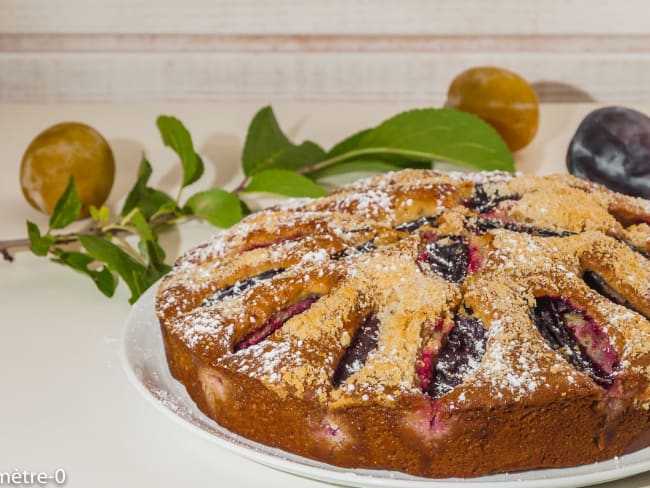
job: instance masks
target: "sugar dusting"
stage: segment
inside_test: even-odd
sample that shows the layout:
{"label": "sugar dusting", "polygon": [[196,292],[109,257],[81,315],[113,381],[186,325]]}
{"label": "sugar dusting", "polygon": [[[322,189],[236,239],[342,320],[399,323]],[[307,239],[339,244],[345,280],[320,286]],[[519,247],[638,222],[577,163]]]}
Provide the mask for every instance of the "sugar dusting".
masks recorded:
{"label": "sugar dusting", "polygon": [[[414,373],[422,323],[440,318],[467,301],[488,326],[487,350],[481,362],[471,359],[455,404],[464,404],[469,397],[463,388],[470,384],[483,389],[491,398],[524,401],[562,381],[570,387],[584,381],[536,332],[528,314],[536,295],[547,294],[586,296],[593,294],[580,279],[589,252],[610,264],[623,284],[650,308],[650,271],[630,249],[604,234],[615,227],[606,207],[607,199],[580,200],[581,214],[571,214],[582,220],[595,207],[605,222],[575,221],[571,225],[589,230],[566,238],[543,238],[501,229],[491,230],[481,242],[483,263],[462,285],[449,284],[439,277],[426,275],[415,264],[420,239],[417,233],[405,239],[402,234],[367,252],[355,251],[336,261],[325,245],[347,246],[353,250],[380,229],[387,236],[397,236],[389,225],[415,204],[414,190],[428,190],[439,185],[490,183],[508,185],[523,193],[547,183],[553,188],[568,184],[556,178],[515,177],[506,173],[444,173],[409,171],[367,178],[318,200],[294,200],[252,216],[183,256],[159,293],[159,311],[172,317],[165,326],[192,350],[216,346],[225,353],[218,361],[261,381],[280,395],[313,396],[322,402],[340,406],[352,402],[393,401],[398,395],[419,393]],[[622,356],[621,368],[632,368],[650,378],[650,368],[635,361],[650,351],[650,324],[646,318],[596,296],[591,302],[590,314],[607,322],[603,326]],[[313,308],[291,319],[270,339],[233,354],[231,348],[234,334],[262,320],[253,312],[260,306],[262,296],[270,296],[280,309],[286,289],[296,289],[325,296]],[[352,377],[338,390],[331,386],[331,375],[350,338],[344,321],[353,305],[376,308],[381,319],[378,348],[363,362],[352,364]],[[203,296],[216,291],[204,283],[254,267],[256,263],[279,262],[295,255],[286,272],[270,280],[263,280],[212,307],[191,309],[190,296]],[[575,191],[563,191],[552,204],[536,202],[542,223],[568,220],[562,209],[575,205]],[[301,227],[310,230],[294,241],[273,242],[263,249],[243,252],[252,236],[265,233],[275,240]],[[465,210],[445,221],[445,232],[466,235]],[[446,211],[438,199],[425,210],[431,215]],[[186,290],[187,297],[167,291],[172,284]],[[647,202],[634,202],[634,207],[650,212]],[[520,213],[506,218],[525,217],[521,206],[514,209]],[[453,197],[449,192],[441,192],[445,199]],[[458,209],[447,209],[450,215]]]}

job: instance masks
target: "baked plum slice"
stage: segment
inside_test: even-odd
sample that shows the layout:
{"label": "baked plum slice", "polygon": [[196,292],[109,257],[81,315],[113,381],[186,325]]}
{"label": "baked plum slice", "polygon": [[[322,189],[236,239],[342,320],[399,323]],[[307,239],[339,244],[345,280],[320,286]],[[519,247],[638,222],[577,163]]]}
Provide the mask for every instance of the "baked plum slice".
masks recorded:
{"label": "baked plum slice", "polygon": [[477,218],[471,227],[475,228],[481,234],[493,229],[504,229],[520,233],[524,233],[535,236],[542,237],[565,237],[573,235],[573,233],[569,231],[541,228],[517,222],[494,218]]}
{"label": "baked plum slice", "polygon": [[470,265],[470,247],[466,238],[461,236],[454,235],[444,236],[438,236],[432,233],[425,232],[421,234],[425,242],[424,251],[416,258],[422,270],[429,270],[449,281],[458,284],[464,280]]}
{"label": "baked plum slice", "polygon": [[521,197],[517,194],[501,194],[497,188],[491,188],[481,184],[476,184],[471,197],[467,200],[463,202],[464,206],[473,210],[480,214],[486,214],[492,212],[502,201],[512,201],[519,200]]}
{"label": "baked plum slice", "polygon": [[420,228],[425,225],[435,226],[435,224],[440,215],[439,213],[435,215],[422,217],[415,220],[405,222],[395,226],[394,229],[400,231],[412,233]]}
{"label": "baked plum slice", "polygon": [[583,275],[583,281],[591,288],[598,293],[616,304],[621,305],[635,312],[640,313],[632,303],[627,300],[624,296],[615,290],[598,274],[592,271],[586,271]]}
{"label": "baked plum slice", "polygon": [[620,362],[619,356],[602,327],[592,318],[582,310],[575,307],[567,297],[537,297],[536,305],[532,310],[533,321],[541,334],[550,346],[557,351],[571,364],[577,369],[587,374],[599,385],[606,388],[613,384],[613,376]]}
{"label": "baked plum slice", "polygon": [[369,353],[377,347],[380,322],[376,315],[370,314],[357,329],[351,341],[339,363],[335,371],[332,381],[335,387],[340,386],[344,381],[363,367]]}
{"label": "baked plum slice", "polygon": [[257,344],[269,336],[291,318],[309,309],[320,297],[317,295],[309,295],[309,296],[295,303],[289,305],[271,315],[269,319],[260,326],[252,330],[234,345],[234,350],[238,351]]}
{"label": "baked plum slice", "polygon": [[377,245],[371,240],[356,246],[346,248],[331,255],[331,259],[337,261],[345,258],[352,255],[359,254],[364,254],[372,251],[377,249]]}
{"label": "baked plum slice", "polygon": [[480,319],[467,315],[457,315],[454,319],[454,326],[448,334],[441,349],[437,353],[424,350],[421,356],[417,373],[421,387],[427,394],[434,398],[442,397],[460,384],[465,376],[475,370],[479,365],[485,353],[487,336],[485,327]]}
{"label": "baked plum slice", "polygon": [[236,296],[242,293],[249,288],[261,282],[269,279],[284,271],[286,268],[279,268],[266,271],[252,277],[240,280],[231,285],[216,292],[211,296],[204,299],[202,306],[210,306],[226,298]]}

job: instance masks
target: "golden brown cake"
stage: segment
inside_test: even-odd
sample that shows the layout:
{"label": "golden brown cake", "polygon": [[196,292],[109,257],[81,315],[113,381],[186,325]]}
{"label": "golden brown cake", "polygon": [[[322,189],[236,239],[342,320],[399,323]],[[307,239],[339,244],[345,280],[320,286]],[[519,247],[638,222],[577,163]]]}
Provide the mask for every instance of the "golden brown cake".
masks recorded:
{"label": "golden brown cake", "polygon": [[411,170],[368,178],[321,199],[294,202],[255,214],[181,257],[159,288],[156,305],[170,369],[204,413],[229,430],[263,444],[342,467],[394,470],[427,477],[469,477],[498,472],[578,465],[607,459],[647,444],[650,423],[650,204],[566,175],[539,177],[499,173],[451,174]]}

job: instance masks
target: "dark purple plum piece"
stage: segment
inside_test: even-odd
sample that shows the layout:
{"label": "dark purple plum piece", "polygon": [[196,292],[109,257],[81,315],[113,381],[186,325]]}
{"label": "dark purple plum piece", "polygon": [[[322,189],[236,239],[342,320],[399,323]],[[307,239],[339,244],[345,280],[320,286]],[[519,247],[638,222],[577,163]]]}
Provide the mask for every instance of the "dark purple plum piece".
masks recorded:
{"label": "dark purple plum piece", "polygon": [[610,342],[608,337],[601,327],[587,314],[571,305],[568,299],[561,297],[539,297],[532,313],[533,321],[541,334],[553,349],[561,353],[564,358],[577,369],[587,374],[599,385],[607,388],[613,384],[613,374],[619,364],[619,355]]}
{"label": "dark purple plum piece", "polygon": [[486,330],[480,319],[471,316],[459,315],[454,318],[455,326],[447,336],[447,340],[437,357],[430,382],[426,391],[432,398],[437,398],[446,394],[463,381],[463,377],[477,368],[485,354],[487,337]]}
{"label": "dark purple plum piece", "polygon": [[637,313],[640,313],[632,303],[627,300],[624,296],[616,291],[597,273],[590,271],[586,271],[583,275],[583,281],[591,288],[598,293],[616,304],[621,305]]}
{"label": "dark purple plum piece", "polygon": [[339,260],[355,254],[362,254],[370,252],[377,249],[377,245],[372,241],[367,241],[360,245],[346,248],[330,256],[332,260]]}
{"label": "dark purple plum piece", "polygon": [[317,295],[311,295],[306,298],[296,303],[287,306],[281,310],[275,313],[262,325],[252,330],[244,337],[237,342],[234,346],[234,351],[245,349],[258,343],[265,339],[286,322],[293,317],[308,310],[320,297]]}
{"label": "dark purple plum piece", "polygon": [[639,112],[625,107],[607,107],[595,110],[588,114],[579,126],[569,145],[567,156],[567,167],[570,173],[578,177],[599,183],[615,191],[638,197],[650,198],[650,118]]}
{"label": "dark purple plum piece", "polygon": [[334,386],[337,387],[353,374],[359,371],[365,363],[369,353],[377,347],[380,322],[376,315],[370,314],[357,329],[350,343],[339,363],[335,371],[332,381]]}
{"label": "dark purple plum piece", "polygon": [[475,222],[475,228],[482,233],[492,229],[506,229],[514,232],[525,233],[539,237],[565,237],[575,234],[569,231],[540,228],[516,222],[492,218],[477,218]]}
{"label": "dark purple plum piece", "polygon": [[233,284],[216,292],[212,296],[205,298],[201,306],[211,306],[223,299],[238,295],[242,293],[249,288],[261,282],[269,279],[284,271],[286,268],[279,268],[267,271],[246,279],[240,280]]}
{"label": "dark purple plum piece", "polygon": [[454,283],[460,283],[465,279],[470,261],[469,248],[467,241],[464,237],[452,235],[438,238],[432,234],[422,234],[426,241],[424,252],[419,255],[417,259],[421,266],[427,266],[432,271],[447,280]]}
{"label": "dark purple plum piece", "polygon": [[435,214],[437,215],[423,217],[410,221],[399,224],[394,227],[395,230],[407,232],[411,233],[415,231],[425,225],[429,225],[434,226],[436,222],[439,217],[439,214]]}
{"label": "dark purple plum piece", "polygon": [[494,210],[501,201],[518,200],[522,197],[516,194],[511,194],[501,195],[496,189],[493,191],[488,191],[483,184],[476,184],[472,196],[468,200],[463,203],[466,207],[476,211],[477,213],[482,214],[488,213]]}

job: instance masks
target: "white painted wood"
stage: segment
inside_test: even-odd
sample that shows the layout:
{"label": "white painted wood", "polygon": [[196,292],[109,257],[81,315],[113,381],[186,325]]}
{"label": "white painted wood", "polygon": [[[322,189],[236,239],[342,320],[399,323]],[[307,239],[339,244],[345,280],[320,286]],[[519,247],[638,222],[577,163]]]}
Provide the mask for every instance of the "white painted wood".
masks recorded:
{"label": "white painted wood", "polygon": [[552,81],[536,87],[544,101],[582,101],[590,99],[613,103],[650,101],[650,0],[331,0],[0,0],[0,101],[203,100],[336,100],[441,102],[451,79],[461,70],[474,65],[497,64],[519,72],[531,81]]}
{"label": "white painted wood", "polygon": [[282,52],[215,53],[197,52],[190,53],[0,53],[0,100],[9,101],[99,101],[172,100],[255,101],[264,102],[284,100],[413,101],[425,104],[441,104],[450,81],[457,73],[472,65],[496,64],[515,70],[534,83],[546,82],[537,86],[544,100],[595,100],[617,103],[650,101],[650,53],[622,54],[537,53],[533,55],[518,53],[470,53],[388,52],[304,53]]}
{"label": "white painted wood", "polygon": [[640,53],[650,53],[650,35],[620,35],[616,36],[592,35],[501,35],[497,36],[461,35],[289,35],[260,35],[166,34],[0,34],[0,52],[210,52],[397,52],[474,53],[619,53],[623,54]]}
{"label": "white painted wood", "polygon": [[267,0],[1,0],[0,5],[0,33],[140,33],[297,34],[432,34],[441,35],[472,34],[571,34],[637,34],[644,35],[650,33],[650,2],[645,0],[455,0]]}

